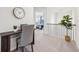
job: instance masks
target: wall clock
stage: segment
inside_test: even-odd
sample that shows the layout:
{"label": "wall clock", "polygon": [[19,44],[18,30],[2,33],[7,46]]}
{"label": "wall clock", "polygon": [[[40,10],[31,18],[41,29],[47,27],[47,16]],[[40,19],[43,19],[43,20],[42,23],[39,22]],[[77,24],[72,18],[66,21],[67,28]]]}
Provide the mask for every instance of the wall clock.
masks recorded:
{"label": "wall clock", "polygon": [[24,18],[25,14],[25,12],[23,8],[19,7],[15,7],[13,10],[13,13],[16,18],[20,19]]}

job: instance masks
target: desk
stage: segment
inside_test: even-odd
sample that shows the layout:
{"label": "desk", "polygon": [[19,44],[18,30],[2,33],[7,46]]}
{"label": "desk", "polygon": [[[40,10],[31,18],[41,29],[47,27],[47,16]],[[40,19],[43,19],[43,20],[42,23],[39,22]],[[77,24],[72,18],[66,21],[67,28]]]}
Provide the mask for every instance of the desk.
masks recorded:
{"label": "desk", "polygon": [[9,52],[10,50],[10,36],[13,35],[21,33],[20,29],[19,31],[16,32],[12,31],[0,33],[1,39],[1,52]]}
{"label": "desk", "polygon": [[[1,39],[1,52],[10,52],[10,36],[13,35],[21,33],[21,30],[17,31],[18,32],[11,31],[0,33]],[[36,43],[34,41],[34,34],[35,36],[34,32],[35,30],[34,28],[33,35],[33,40],[32,44]]]}

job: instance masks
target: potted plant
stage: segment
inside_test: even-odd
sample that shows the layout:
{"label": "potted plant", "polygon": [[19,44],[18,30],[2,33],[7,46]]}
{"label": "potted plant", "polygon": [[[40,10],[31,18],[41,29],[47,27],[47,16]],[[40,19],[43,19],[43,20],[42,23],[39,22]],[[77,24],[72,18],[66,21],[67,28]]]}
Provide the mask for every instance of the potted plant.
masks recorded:
{"label": "potted plant", "polygon": [[68,31],[71,30],[72,30],[72,17],[70,15],[67,15],[63,16],[63,17],[60,23],[62,25],[66,28],[66,32],[65,39],[66,41],[70,41],[71,40],[69,34],[68,36]]}

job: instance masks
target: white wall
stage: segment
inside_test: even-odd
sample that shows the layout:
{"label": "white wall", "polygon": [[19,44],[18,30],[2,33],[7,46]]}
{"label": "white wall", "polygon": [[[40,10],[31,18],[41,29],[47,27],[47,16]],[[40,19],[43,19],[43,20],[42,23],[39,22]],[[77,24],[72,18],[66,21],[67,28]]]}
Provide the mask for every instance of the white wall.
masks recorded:
{"label": "white wall", "polygon": [[75,15],[75,21],[76,25],[75,30],[75,38],[78,49],[79,47],[79,8],[78,6],[75,10],[76,14]]}
{"label": "white wall", "polygon": [[18,25],[22,23],[26,23],[30,24],[34,23],[33,18],[33,8],[29,7],[28,8],[24,8],[25,12],[25,17],[22,19],[18,19],[14,17],[13,12],[13,8],[9,7],[11,8],[7,7],[2,7],[4,8],[0,8],[0,32],[9,31],[7,30],[12,30],[12,26],[14,25]]}
{"label": "white wall", "polygon": [[[34,24],[34,20],[33,16],[34,18],[33,11],[33,7],[23,7],[23,8],[25,11],[25,17],[22,19],[18,19],[14,17],[13,12],[13,7],[0,7],[0,33],[3,32],[12,31],[13,29],[13,25],[27,24]],[[1,45],[0,43],[0,47],[1,49]],[[1,41],[0,40],[0,42],[1,42]]]}

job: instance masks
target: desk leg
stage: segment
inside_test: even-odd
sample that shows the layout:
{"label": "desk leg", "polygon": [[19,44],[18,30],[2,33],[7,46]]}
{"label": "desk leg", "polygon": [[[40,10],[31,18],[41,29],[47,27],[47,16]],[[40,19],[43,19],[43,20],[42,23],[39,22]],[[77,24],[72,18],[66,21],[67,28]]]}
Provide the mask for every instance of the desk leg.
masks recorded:
{"label": "desk leg", "polygon": [[1,52],[9,52],[10,50],[10,36],[2,36],[1,39]]}
{"label": "desk leg", "polygon": [[33,31],[33,40],[32,44],[35,44],[35,31]]}

